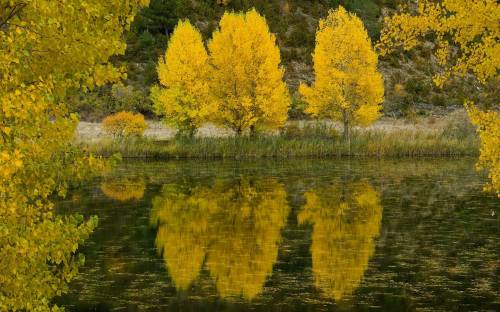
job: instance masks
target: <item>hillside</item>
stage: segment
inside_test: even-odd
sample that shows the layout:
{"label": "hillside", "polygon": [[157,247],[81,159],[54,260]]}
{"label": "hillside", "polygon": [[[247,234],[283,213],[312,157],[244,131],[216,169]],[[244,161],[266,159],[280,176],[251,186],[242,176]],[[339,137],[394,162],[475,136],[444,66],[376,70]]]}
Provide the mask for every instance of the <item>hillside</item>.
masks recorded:
{"label": "hillside", "polygon": [[[303,118],[302,108],[303,104],[295,93],[300,82],[313,80],[311,57],[314,48],[315,32],[318,20],[326,15],[329,9],[342,5],[362,18],[373,42],[377,42],[383,17],[408,0],[211,0],[152,0],[149,8],[143,9],[127,34],[128,49],[125,56],[116,59],[115,62],[125,65],[128,70],[128,79],[123,86],[106,87],[92,94],[78,97],[74,102],[74,110],[79,112],[84,120],[98,120],[109,113],[125,109],[139,111],[151,117],[154,115],[148,97],[150,86],[156,83],[156,62],[166,49],[169,36],[179,19],[187,18],[199,28],[206,40],[210,39],[211,34],[225,10],[244,11],[254,7],[266,17],[272,32],[276,34],[282,57],[282,63],[286,70],[285,78],[294,96],[290,114],[292,118]],[[465,95],[484,105],[494,101],[494,96],[498,90],[498,85],[480,86],[472,80],[451,81],[444,89],[435,88],[430,77],[439,69],[431,53],[434,46],[431,41],[422,49],[410,52],[391,55],[380,60],[380,69],[384,74],[386,94],[384,113],[389,116],[413,118],[418,115],[441,115],[454,110],[462,105]]]}

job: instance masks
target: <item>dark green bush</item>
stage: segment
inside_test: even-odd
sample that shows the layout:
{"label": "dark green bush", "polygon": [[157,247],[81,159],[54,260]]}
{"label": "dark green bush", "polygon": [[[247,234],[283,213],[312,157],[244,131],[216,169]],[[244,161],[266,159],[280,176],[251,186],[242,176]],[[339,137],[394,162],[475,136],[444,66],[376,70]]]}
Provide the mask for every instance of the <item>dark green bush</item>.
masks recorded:
{"label": "dark green bush", "polygon": [[99,121],[105,116],[122,111],[127,111],[140,113],[149,117],[154,116],[153,111],[152,104],[147,91],[136,88],[131,85],[126,86],[121,84],[116,84],[111,87],[102,88],[91,92],[84,93],[80,92],[69,95],[67,101],[70,111],[79,113],[82,120],[89,121]]}
{"label": "dark green bush", "polygon": [[155,38],[150,32],[146,30],[145,32],[141,33],[138,40],[139,46],[142,49],[148,49],[153,47],[155,43]]}
{"label": "dark green bush", "polygon": [[424,77],[411,77],[406,81],[405,90],[409,93],[411,93],[417,95],[426,95],[427,93],[431,91],[432,86],[430,82]]}
{"label": "dark green bush", "polygon": [[307,104],[299,98],[294,96],[293,95],[292,100],[290,107],[289,114],[288,114],[290,119],[305,119],[308,117],[305,113],[305,109],[307,106]]}

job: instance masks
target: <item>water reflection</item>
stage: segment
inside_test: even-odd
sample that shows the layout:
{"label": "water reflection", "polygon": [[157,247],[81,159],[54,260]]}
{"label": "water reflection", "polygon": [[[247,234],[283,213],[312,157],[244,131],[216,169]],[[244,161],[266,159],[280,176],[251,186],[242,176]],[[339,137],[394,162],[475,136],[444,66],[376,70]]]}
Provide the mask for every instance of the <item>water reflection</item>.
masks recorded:
{"label": "water reflection", "polygon": [[[430,310],[435,311],[499,311],[498,295],[499,223],[498,198],[481,192],[485,177],[474,171],[475,160],[435,160],[356,161],[224,162],[179,161],[175,162],[125,162],[106,181],[145,181],[147,185],[143,199],[120,202],[110,200],[102,194],[100,180],[68,195],[80,200],[66,200],[59,211],[64,214],[81,213],[87,216],[99,215],[99,226],[82,251],[86,256],[86,263],[69,287],[71,293],[55,300],[68,311],[277,311],[283,312],[349,310],[400,311]],[[4,267],[7,278],[13,279],[6,261],[15,262],[15,256],[4,258],[0,253],[0,272]],[[30,276],[21,290],[31,291]]]}
{"label": "water reflection", "polygon": [[375,247],[374,238],[379,235],[383,209],[380,203],[380,196],[369,183],[344,183],[340,183],[326,187],[319,187],[305,193],[306,204],[298,216],[299,223],[313,223],[312,244],[310,249],[312,256],[312,269],[316,285],[322,292],[323,296],[337,300],[351,294],[359,285],[366,269],[370,258],[374,255]]}
{"label": "water reflection", "polygon": [[112,180],[104,181],[101,185],[101,190],[108,198],[120,201],[139,200],[143,198],[146,186],[143,179],[116,179]]}
{"label": "water reflection", "polygon": [[217,204],[211,190],[205,187],[183,188],[175,184],[164,185],[161,194],[153,199],[153,207],[151,215],[151,223],[157,227],[156,247],[159,253],[163,255],[167,269],[178,290],[186,290],[197,277],[204,262],[207,246],[209,242],[209,218],[217,209]]}
{"label": "water reflection", "polygon": [[190,187],[175,185],[165,185],[160,196],[154,198],[151,222],[158,227],[156,242],[157,250],[162,253],[169,273],[178,290],[187,289],[197,277],[204,264],[210,272],[210,276],[214,280],[218,293],[222,297],[243,297],[250,300],[260,293],[267,278],[271,273],[278,254],[278,248],[281,238],[281,230],[285,226],[289,208],[284,187],[274,179],[265,179],[241,177],[230,180],[216,180],[212,186],[202,186]]}
{"label": "water reflection", "polygon": [[240,178],[239,180],[222,183],[217,183],[215,190],[219,209],[213,217],[211,224],[213,228],[212,241],[208,255],[207,264],[212,277],[216,280],[218,292],[222,297],[242,295],[244,298],[251,299],[260,293],[267,277],[271,274],[273,265],[277,257],[279,244],[281,240],[281,229],[285,226],[289,208],[284,187],[276,181],[271,179],[252,179]]}

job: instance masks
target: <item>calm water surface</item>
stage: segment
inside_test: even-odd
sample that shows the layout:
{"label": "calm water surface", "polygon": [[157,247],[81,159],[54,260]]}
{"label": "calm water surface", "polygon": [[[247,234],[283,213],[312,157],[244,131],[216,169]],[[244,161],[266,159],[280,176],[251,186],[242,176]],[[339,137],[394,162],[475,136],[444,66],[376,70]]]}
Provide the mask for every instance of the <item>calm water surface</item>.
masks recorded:
{"label": "calm water surface", "polygon": [[67,201],[60,203],[61,212],[78,212],[99,217],[99,226],[82,250],[87,262],[70,286],[70,293],[56,301],[68,311],[500,311],[500,248],[499,199],[480,191],[486,177],[474,171],[474,160],[429,160],[367,161],[319,161],[313,160],[244,162],[222,161],[126,162],[106,177],[72,193]]}

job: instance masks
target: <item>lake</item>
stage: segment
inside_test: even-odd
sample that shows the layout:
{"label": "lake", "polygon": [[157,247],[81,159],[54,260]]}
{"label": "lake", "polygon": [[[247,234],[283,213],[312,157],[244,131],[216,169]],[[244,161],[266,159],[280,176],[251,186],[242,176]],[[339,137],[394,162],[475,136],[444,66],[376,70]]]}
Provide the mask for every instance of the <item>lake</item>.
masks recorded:
{"label": "lake", "polygon": [[499,200],[494,195],[481,192],[487,177],[474,169],[474,159],[457,159],[349,160],[231,161],[180,161],[158,162],[126,161],[105,177],[72,192],[59,206],[60,213],[80,213],[86,216],[98,215],[99,226],[80,251],[86,255],[86,263],[69,286],[69,293],[55,301],[69,311],[471,311],[500,311],[500,247]]}

